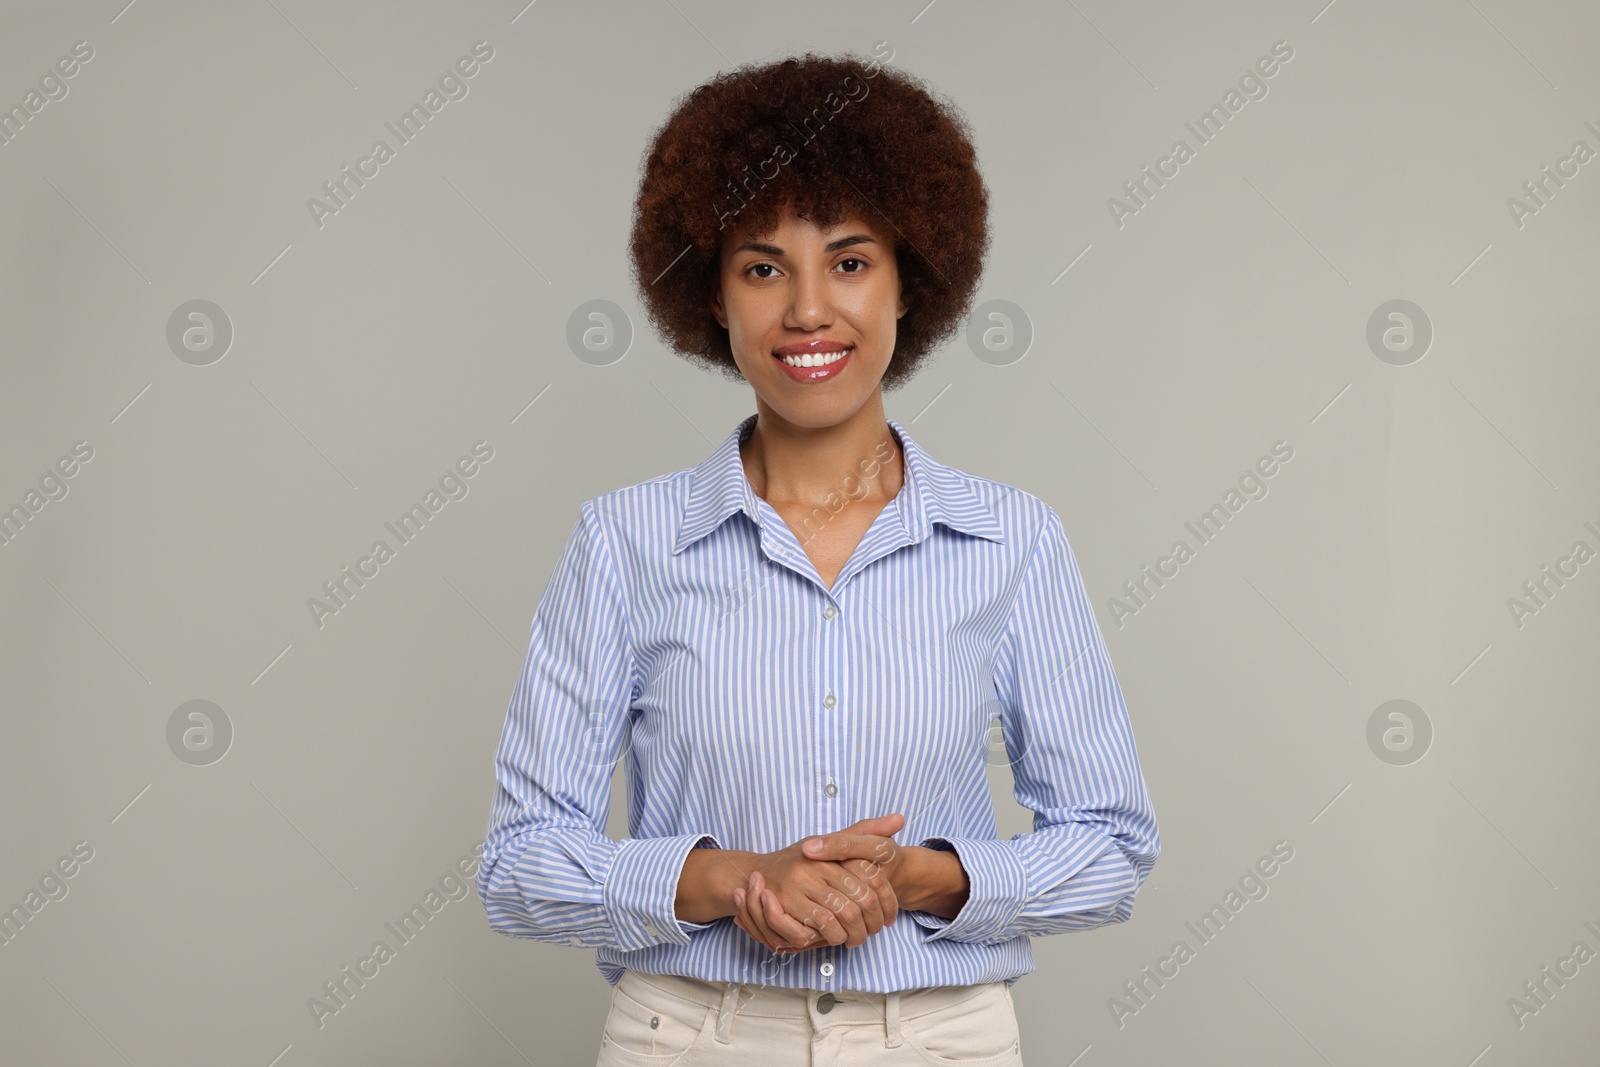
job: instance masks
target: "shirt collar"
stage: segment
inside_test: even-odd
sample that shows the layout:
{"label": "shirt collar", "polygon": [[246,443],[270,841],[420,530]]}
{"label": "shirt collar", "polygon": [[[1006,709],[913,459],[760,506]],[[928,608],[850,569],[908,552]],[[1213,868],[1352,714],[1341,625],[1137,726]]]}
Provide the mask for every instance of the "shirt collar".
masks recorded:
{"label": "shirt collar", "polygon": [[[931,535],[933,523],[938,522],[967,534],[1004,544],[1003,531],[992,511],[972,490],[958,471],[941,464],[921,449],[896,419],[886,420],[900,443],[905,457],[905,484],[893,502],[911,543],[919,543]],[[742,420],[707,458],[692,469],[691,484],[672,554],[677,554],[721,525],[731,515],[741,510],[761,527],[760,503],[743,468],[739,447],[753,429],[758,416],[753,414]]]}

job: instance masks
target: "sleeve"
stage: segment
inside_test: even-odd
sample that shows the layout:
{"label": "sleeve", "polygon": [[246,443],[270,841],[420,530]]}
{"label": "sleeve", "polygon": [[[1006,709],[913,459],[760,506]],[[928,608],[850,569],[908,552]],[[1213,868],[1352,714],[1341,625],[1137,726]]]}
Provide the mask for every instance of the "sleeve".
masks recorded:
{"label": "sleeve", "polygon": [[635,950],[659,943],[689,944],[691,933],[712,925],[684,922],[674,914],[678,880],[691,847],[720,847],[709,832],[668,837],[613,840],[603,833],[609,812],[611,772],[626,753],[635,662],[623,590],[592,500],[585,504],[533,616],[525,664],[513,692],[494,763],[497,785],[476,884],[492,930],[503,935],[546,942]]}
{"label": "sleeve", "polygon": [[1135,895],[1155,863],[1161,842],[1120,687],[1059,517],[1048,505],[1046,520],[1034,548],[996,656],[995,679],[1016,800],[1034,812],[1033,831],[1007,840],[951,837],[926,838],[920,845],[956,852],[970,882],[969,897],[953,920],[915,911],[910,915],[934,939],[994,945],[1021,935],[1042,936],[1125,921],[1131,916]]}

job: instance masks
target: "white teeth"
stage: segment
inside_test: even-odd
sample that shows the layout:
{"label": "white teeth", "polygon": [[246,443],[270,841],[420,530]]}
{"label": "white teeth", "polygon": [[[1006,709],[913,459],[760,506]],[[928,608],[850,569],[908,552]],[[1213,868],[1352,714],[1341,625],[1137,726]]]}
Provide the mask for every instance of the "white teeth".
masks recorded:
{"label": "white teeth", "polygon": [[818,354],[808,353],[795,355],[779,356],[781,360],[792,367],[801,368],[807,368],[823,366],[836,362],[851,352],[854,348],[841,351],[837,351]]}

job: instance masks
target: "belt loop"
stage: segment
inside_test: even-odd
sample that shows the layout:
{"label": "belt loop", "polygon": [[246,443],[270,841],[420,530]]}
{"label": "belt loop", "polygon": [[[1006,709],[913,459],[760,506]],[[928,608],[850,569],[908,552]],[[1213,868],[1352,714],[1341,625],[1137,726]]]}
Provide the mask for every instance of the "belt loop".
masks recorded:
{"label": "belt loop", "polygon": [[886,1048],[898,1048],[902,1043],[900,1028],[900,991],[893,991],[886,994],[884,1003],[885,1014]]}
{"label": "belt loop", "polygon": [[727,1044],[731,1043],[731,1029],[738,1002],[741,986],[737,983],[725,983],[724,993],[718,1011],[718,1019],[716,1029],[716,1040],[720,1043]]}

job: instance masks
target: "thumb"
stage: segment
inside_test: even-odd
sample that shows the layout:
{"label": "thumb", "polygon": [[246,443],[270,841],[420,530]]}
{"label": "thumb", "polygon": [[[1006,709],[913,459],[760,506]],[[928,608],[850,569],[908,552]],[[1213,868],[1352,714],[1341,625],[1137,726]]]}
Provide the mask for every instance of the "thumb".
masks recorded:
{"label": "thumb", "polygon": [[[904,826],[904,816],[898,813],[861,820],[844,831],[808,838],[802,843],[802,853],[811,858],[824,858],[839,859],[850,858],[859,852],[859,846],[849,839],[858,835],[867,835],[887,837],[899,831]],[[860,858],[872,858],[865,853],[860,853]]]}

